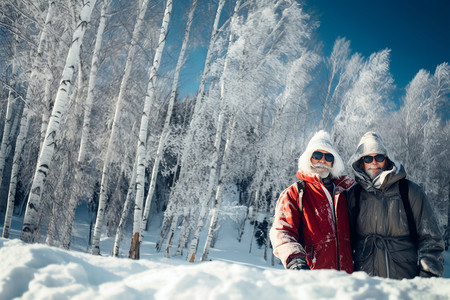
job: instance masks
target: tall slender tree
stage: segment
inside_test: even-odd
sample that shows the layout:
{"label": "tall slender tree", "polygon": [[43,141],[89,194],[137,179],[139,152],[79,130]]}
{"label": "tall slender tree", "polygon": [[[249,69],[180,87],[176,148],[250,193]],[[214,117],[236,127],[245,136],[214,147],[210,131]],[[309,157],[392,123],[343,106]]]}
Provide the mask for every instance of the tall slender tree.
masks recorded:
{"label": "tall slender tree", "polygon": [[[144,211],[142,210],[144,193],[145,169],[146,165],[145,161],[146,153],[146,149],[150,111],[155,94],[155,90],[157,75],[167,35],[170,18],[172,10],[172,0],[167,0],[160,32],[158,44],[150,71],[149,81],[147,89],[147,93],[145,98],[139,133],[137,156],[136,194],[133,231],[133,235],[139,232],[139,238],[141,241],[143,234],[144,224],[146,224],[154,190],[156,182],[156,172],[152,173],[152,178],[150,183],[150,187]],[[154,164],[157,173],[159,165],[158,156],[163,154],[157,153],[157,157]],[[164,140],[164,135],[160,138]],[[129,253],[136,250],[132,249]],[[138,243],[134,245],[140,245]],[[158,148],[160,152],[162,151]]]}
{"label": "tall slender tree", "polygon": [[99,25],[98,25],[95,43],[91,64],[91,69],[89,77],[88,92],[84,106],[84,116],[83,123],[78,160],[80,163],[84,163],[86,159],[86,152],[90,127],[92,106],[93,106],[95,86],[98,74],[99,62],[99,57],[100,55],[102,42],[108,16],[107,14],[111,0],[103,0],[103,4],[102,6]]}
{"label": "tall slender tree", "polygon": [[46,135],[38,161],[28,202],[23,224],[21,238],[24,241],[29,243],[37,241],[38,235],[38,223],[40,211],[41,197],[44,187],[45,180],[48,174],[53,154],[58,137],[61,117],[64,116],[67,106],[69,91],[72,83],[75,67],[79,58],[79,53],[82,43],[83,37],[89,23],[91,13],[95,5],[95,0],[91,0],[85,2],[79,14],[79,21],[76,29],[73,35],[72,44],[68,53],[64,70],[61,77],[61,81],[56,98]]}
{"label": "tall slender tree", "polygon": [[118,97],[116,101],[114,115],[111,132],[109,137],[108,144],[103,165],[101,177],[99,202],[92,243],[92,254],[96,255],[100,255],[100,240],[106,206],[108,189],[109,189],[108,182],[114,147],[117,142],[120,118],[125,105],[125,96],[133,62],[135,56],[138,39],[138,35],[143,25],[143,21],[148,7],[149,1],[147,0],[143,0],[139,7],[138,14],[131,38],[124,70],[120,85]]}

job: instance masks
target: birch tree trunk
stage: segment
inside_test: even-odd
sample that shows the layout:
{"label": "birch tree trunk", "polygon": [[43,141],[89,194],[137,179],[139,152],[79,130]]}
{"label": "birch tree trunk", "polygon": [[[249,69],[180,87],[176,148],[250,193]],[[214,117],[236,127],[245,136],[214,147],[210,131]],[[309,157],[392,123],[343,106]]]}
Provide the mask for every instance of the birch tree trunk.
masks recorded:
{"label": "birch tree trunk", "polygon": [[[194,106],[194,110],[192,119],[191,119],[187,135],[186,140],[188,144],[194,139],[194,132],[193,125],[199,117],[198,115],[201,105],[203,101],[203,96],[207,77],[210,72],[211,62],[214,44],[217,38],[218,32],[218,26],[222,10],[226,0],[219,0],[218,8],[217,8],[210,40],[205,61],[201,82],[199,88]],[[189,150],[186,146],[183,151],[181,163],[180,174],[180,178],[182,177],[186,169],[185,164],[186,164],[185,159],[188,155]]]}
{"label": "birch tree trunk", "polygon": [[[273,216],[275,212],[275,207],[276,201],[270,201],[270,204],[269,209],[266,216],[267,222],[267,229],[265,233],[265,243],[264,258],[267,262],[267,254],[271,247],[271,244],[269,236],[269,231],[272,226],[273,220]],[[272,191],[272,199],[277,199],[277,189],[274,187]],[[273,252],[272,255],[271,261],[273,262]]]}
{"label": "birch tree trunk", "polygon": [[[173,189],[177,181],[177,172],[180,168],[181,152],[178,152],[177,155],[176,164],[174,168],[174,172],[171,187],[172,190],[169,197],[169,201],[164,216],[163,222],[161,228],[160,234],[158,240],[156,244],[156,252],[160,252],[163,243],[171,224],[175,209],[176,209],[177,205],[175,201],[173,201]],[[190,110],[186,108],[185,110],[184,108],[183,126],[185,129],[186,125],[187,115]],[[180,216],[183,218],[183,215]]]}
{"label": "birch tree trunk", "polygon": [[[76,211],[79,203],[79,198],[78,196],[73,194],[73,191],[71,191],[71,195],[67,196],[71,198],[68,204],[68,207],[65,213],[65,222],[64,226],[65,230],[62,233],[62,245],[63,249],[69,250],[70,249],[71,241],[73,226],[75,218]],[[80,172],[79,168],[78,170],[77,168],[76,172]],[[78,177],[80,176],[75,176]]]}
{"label": "birch tree trunk", "polygon": [[41,141],[40,146],[42,149],[42,145],[45,138],[45,134],[47,129],[51,111],[51,90],[52,76],[49,70],[46,68],[44,76],[45,76],[45,83],[43,103],[44,111],[42,115],[41,130]]}
{"label": "birch tree trunk", "polygon": [[10,90],[8,96],[6,113],[5,118],[5,124],[4,124],[2,140],[0,150],[0,185],[1,183],[1,179],[3,178],[3,174],[6,162],[6,157],[9,152],[8,150],[10,149],[11,145],[11,139],[10,135],[11,131],[13,106],[13,91]]}
{"label": "birch tree trunk", "polygon": [[124,107],[124,96],[130,75],[132,65],[135,55],[138,36],[142,26],[144,17],[148,7],[149,0],[143,0],[132,35],[123,76],[121,81],[118,98],[116,104],[114,117],[106,155],[104,162],[100,187],[99,203],[92,242],[92,247],[91,252],[95,255],[100,255],[100,247],[99,243],[103,224],[104,214],[106,206],[108,187],[108,178],[110,165],[112,158],[112,152],[117,138],[118,124],[121,112]]}
{"label": "birch tree trunk", "polygon": [[56,5],[55,0],[48,0],[48,9],[45,23],[40,36],[38,48],[31,67],[31,72],[28,84],[25,102],[20,124],[19,131],[16,141],[13,160],[13,165],[9,185],[7,211],[5,216],[5,220],[3,233],[3,237],[7,238],[9,235],[14,207],[15,197],[18,179],[18,175],[21,157],[28,131],[30,119],[30,108],[32,93],[38,87],[37,77],[39,70],[38,66],[43,56],[43,51],[48,39],[49,28],[52,22]]}
{"label": "birch tree trunk", "polygon": [[117,257],[119,256],[120,244],[122,240],[127,217],[132,207],[133,202],[135,194],[136,176],[136,162],[133,167],[131,180],[129,186],[125,202],[120,220],[117,229],[114,243],[112,251],[112,256]]}
{"label": "birch tree trunk", "polygon": [[[12,219],[14,209],[14,205],[17,185],[18,179],[19,169],[22,151],[25,144],[26,135],[28,131],[30,118],[22,116],[21,121],[19,134],[16,140],[16,146],[13,159],[13,163],[9,185],[8,197],[7,204],[7,209],[5,214],[5,218],[2,236],[4,238],[9,238]],[[28,113],[25,110],[28,110],[27,105],[25,105],[24,109],[24,115],[28,117]]]}
{"label": "birch tree trunk", "polygon": [[[219,161],[220,146],[222,137],[224,118],[224,111],[225,83],[225,77],[229,60],[229,56],[227,55],[224,65],[224,70],[221,77],[221,89],[219,115],[218,119],[214,146],[215,148],[213,162],[211,166],[208,187],[204,198],[201,202],[202,207],[200,213],[196,230],[190,246],[190,252],[188,256],[189,262],[194,262],[201,233],[205,223],[210,200],[215,187],[219,184],[217,184],[219,173],[218,165]],[[238,0],[235,4],[234,12],[231,21],[230,29],[232,27],[239,9],[241,0]],[[230,31],[228,45],[228,50],[230,49],[233,39],[233,35]]]}
{"label": "birch tree trunk", "polygon": [[170,258],[170,248],[171,248],[174,235],[175,231],[177,226],[178,220],[179,215],[174,215],[169,233],[168,235],[168,239],[165,252],[165,256],[166,258]]}
{"label": "birch tree trunk", "polygon": [[84,106],[84,115],[82,131],[79,152],[78,158],[78,162],[84,163],[86,158],[86,147],[89,135],[89,131],[91,118],[92,105],[93,107],[94,93],[95,85],[98,73],[100,51],[102,43],[103,35],[105,30],[106,24],[108,18],[107,13],[111,0],[103,0],[103,5],[101,11],[100,22],[97,31],[93,55],[91,63],[91,70],[89,78],[88,92]]}
{"label": "birch tree trunk", "polygon": [[[154,188],[156,175],[152,174],[152,179],[150,185],[150,189],[146,204],[144,214],[142,211],[144,194],[146,161],[145,157],[146,153],[146,144],[148,132],[148,127],[150,111],[154,96],[156,78],[156,74],[159,68],[162,54],[164,48],[167,35],[168,26],[172,9],[172,0],[167,0],[158,43],[152,66],[150,71],[149,80],[139,132],[139,139],[137,149],[137,166],[136,189],[136,200],[134,216],[133,234],[139,233],[139,239],[142,240],[144,224],[146,223],[152,195]],[[154,166],[159,166],[159,161],[155,161]],[[158,147],[157,158],[160,154],[160,147]],[[166,137],[161,136],[161,140]],[[136,245],[140,245],[140,243],[136,243]]]}
{"label": "birch tree trunk", "polygon": [[45,180],[47,176],[55,147],[55,144],[59,134],[61,116],[64,116],[67,107],[68,95],[72,82],[74,73],[74,69],[77,64],[78,59],[83,37],[90,19],[90,16],[96,0],[86,1],[80,12],[78,25],[73,35],[72,44],[69,50],[57,95],[45,138],[38,161],[29,197],[23,224],[21,238],[24,242],[31,243],[36,241],[38,237],[38,221],[40,212],[41,198],[44,186]]}
{"label": "birch tree trunk", "polygon": [[214,207],[213,207],[211,220],[206,241],[204,247],[202,256],[200,261],[206,261],[209,253],[209,250],[216,232],[219,214],[220,208],[222,202],[223,194],[223,180],[226,173],[227,164],[228,156],[230,152],[230,148],[236,125],[236,119],[234,118],[232,122],[231,128],[230,128],[225,146],[223,157],[222,164],[219,170],[220,176],[216,192]]}
{"label": "birch tree trunk", "polygon": [[177,247],[176,254],[177,256],[181,256],[183,254],[183,250],[186,244],[187,238],[189,234],[190,230],[189,226],[190,212],[189,208],[185,208],[183,212],[183,218],[181,228],[182,228],[180,234]]}
{"label": "birch tree trunk", "polygon": [[[13,59],[12,64],[12,71],[11,69],[12,79],[10,85],[11,87],[8,94],[7,105],[4,125],[1,145],[0,150],[0,185],[1,183],[6,162],[6,158],[9,152],[10,152],[12,132],[11,133],[12,126],[13,106],[15,91],[12,89],[16,87],[15,86],[16,66],[17,64]],[[12,46],[14,55],[16,54],[17,36]]]}
{"label": "birch tree trunk", "polygon": [[155,189],[156,181],[159,169],[160,162],[162,158],[166,139],[170,131],[170,127],[169,127],[175,101],[180,71],[183,64],[186,50],[189,39],[189,35],[195,9],[197,4],[197,0],[194,0],[189,12],[187,24],[184,37],[182,44],[181,50],[179,55],[172,85],[168,108],[162,132],[159,142],[155,159],[153,166],[151,178],[144,212],[142,228],[146,228],[148,223],[148,219],[150,207]]}
{"label": "birch tree trunk", "polygon": [[202,78],[197,94],[194,111],[194,117],[198,112],[203,100],[205,86],[207,77],[210,72],[211,62],[214,43],[215,44],[218,32],[218,26],[222,10],[226,0],[219,0],[219,2],[214,21],[210,40],[208,48],[203,71]]}

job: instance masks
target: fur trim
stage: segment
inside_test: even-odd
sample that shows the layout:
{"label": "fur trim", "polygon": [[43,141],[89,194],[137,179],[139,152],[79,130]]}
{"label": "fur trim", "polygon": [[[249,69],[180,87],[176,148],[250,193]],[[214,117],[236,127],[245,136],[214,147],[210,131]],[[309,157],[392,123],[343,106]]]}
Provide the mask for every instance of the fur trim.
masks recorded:
{"label": "fur trim", "polygon": [[334,161],[330,173],[333,178],[337,178],[343,175],[345,168],[342,158],[340,156],[332,145],[330,136],[326,131],[320,130],[312,137],[303,153],[299,158],[298,163],[298,170],[307,174],[313,173],[311,166],[311,161],[310,161],[312,153],[317,150],[324,150],[330,152],[334,157]]}

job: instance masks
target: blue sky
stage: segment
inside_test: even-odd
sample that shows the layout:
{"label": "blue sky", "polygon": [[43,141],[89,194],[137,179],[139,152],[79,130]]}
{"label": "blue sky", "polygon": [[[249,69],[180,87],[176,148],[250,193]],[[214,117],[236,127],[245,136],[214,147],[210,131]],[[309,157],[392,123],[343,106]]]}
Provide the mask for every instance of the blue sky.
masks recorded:
{"label": "blue sky", "polygon": [[[321,23],[317,31],[319,41],[324,44],[323,55],[329,55],[335,41],[338,37],[346,37],[351,43],[352,51],[360,53],[365,57],[369,57],[373,53],[387,48],[391,49],[391,56],[390,69],[398,89],[393,97],[400,98],[404,93],[404,89],[421,68],[433,73],[437,65],[446,62],[450,63],[450,0],[375,0],[371,1],[363,0],[306,0],[305,10],[315,19]],[[206,55],[206,50],[202,47],[189,51],[190,55],[182,71],[180,95],[195,94],[204,65],[203,59]],[[175,10],[189,10],[190,0],[180,6],[175,6]],[[210,19],[207,23],[212,26],[214,14],[210,13]],[[204,28],[202,34],[209,38],[210,32]],[[182,31],[175,31],[171,33],[182,36]],[[216,6],[216,1],[214,1],[214,10]],[[204,27],[204,22],[199,26]],[[198,25],[193,31],[198,30]]]}
{"label": "blue sky", "polygon": [[318,30],[319,37],[324,43],[324,49],[326,56],[330,53],[334,42],[338,36],[345,37],[350,41],[353,52],[358,52],[367,57],[371,54],[386,48],[391,49],[391,60],[390,69],[396,84],[399,88],[405,87],[413,78],[420,69],[425,69],[433,73],[437,65],[446,62],[450,63],[450,0],[430,0],[426,1],[410,0],[375,0],[371,1],[357,0],[308,0],[306,4],[306,10],[322,23]]}

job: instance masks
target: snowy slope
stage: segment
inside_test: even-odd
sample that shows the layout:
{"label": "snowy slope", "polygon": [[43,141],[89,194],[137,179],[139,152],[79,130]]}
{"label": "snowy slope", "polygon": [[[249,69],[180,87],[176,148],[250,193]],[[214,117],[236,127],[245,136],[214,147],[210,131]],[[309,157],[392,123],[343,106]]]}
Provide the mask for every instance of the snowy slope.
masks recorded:
{"label": "snowy slope", "polygon": [[[450,252],[446,252],[446,269],[445,278],[402,280],[401,281],[370,277],[364,273],[358,272],[351,275],[333,270],[307,271],[285,271],[278,262],[273,266],[263,259],[263,249],[259,249],[253,241],[252,253],[249,253],[250,237],[250,227],[240,244],[236,239],[236,231],[231,222],[222,222],[220,237],[215,248],[210,251],[210,262],[187,263],[184,257],[164,258],[164,251],[157,253],[154,249],[158,231],[150,228],[141,248],[141,260],[135,261],[125,258],[130,241],[123,241],[122,258],[111,258],[108,253],[111,249],[112,239],[104,237],[101,243],[102,256],[94,256],[86,253],[87,249],[80,236],[73,239],[73,248],[78,250],[66,251],[41,244],[27,245],[17,239],[19,231],[15,231],[16,238],[9,240],[0,238],[0,299],[127,299],[254,299],[445,299],[450,299]],[[77,226],[76,234],[85,234],[85,229],[80,222]]]}
{"label": "snowy slope", "polygon": [[450,291],[450,279],[442,278],[404,280],[400,281],[369,277],[365,273],[359,272],[349,275],[345,273],[330,270],[310,271],[291,271],[279,270],[265,266],[239,263],[224,259],[225,255],[220,259],[202,263],[191,264],[181,259],[165,259],[160,256],[134,261],[124,258],[101,257],[74,251],[66,251],[41,245],[27,245],[18,240],[10,240],[0,239],[0,299],[84,299],[266,299],[449,299]]}

